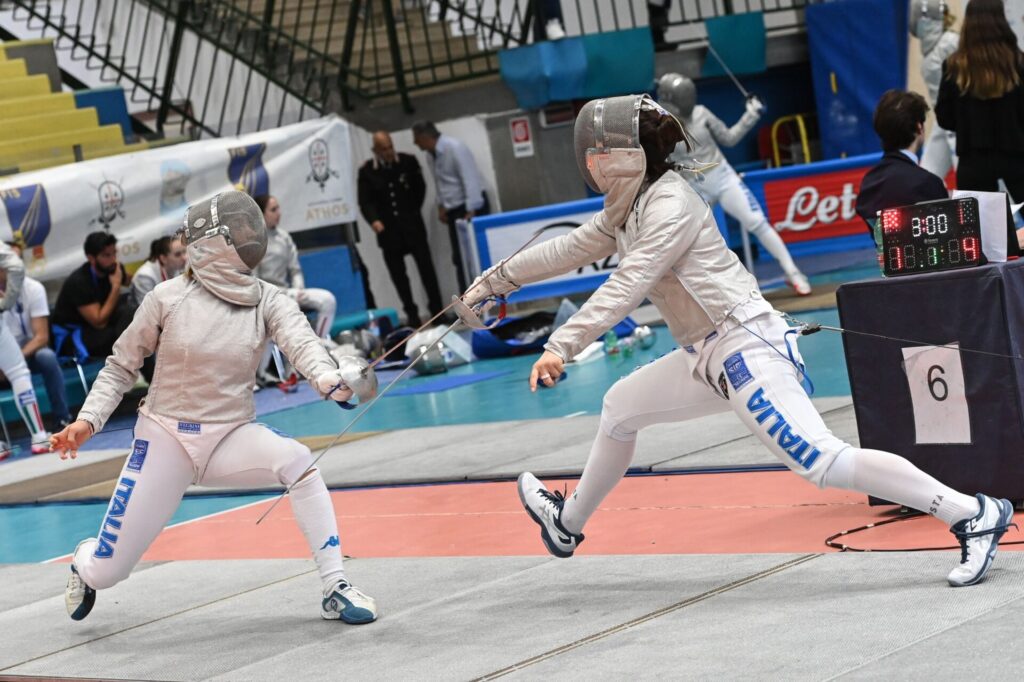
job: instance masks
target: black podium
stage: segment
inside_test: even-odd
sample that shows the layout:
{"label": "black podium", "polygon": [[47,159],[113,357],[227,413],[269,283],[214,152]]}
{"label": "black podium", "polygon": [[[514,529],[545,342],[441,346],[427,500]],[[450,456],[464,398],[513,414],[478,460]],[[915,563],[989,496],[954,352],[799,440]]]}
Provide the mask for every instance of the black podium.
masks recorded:
{"label": "black podium", "polygon": [[861,447],[897,452],[941,481],[968,494],[979,492],[1016,501],[1024,500],[1024,361],[1000,356],[1024,356],[1024,259],[967,269],[846,284],[836,292],[842,328],[938,345],[959,344],[959,348],[986,351],[995,355],[932,349],[919,344],[846,333],[843,338]]}

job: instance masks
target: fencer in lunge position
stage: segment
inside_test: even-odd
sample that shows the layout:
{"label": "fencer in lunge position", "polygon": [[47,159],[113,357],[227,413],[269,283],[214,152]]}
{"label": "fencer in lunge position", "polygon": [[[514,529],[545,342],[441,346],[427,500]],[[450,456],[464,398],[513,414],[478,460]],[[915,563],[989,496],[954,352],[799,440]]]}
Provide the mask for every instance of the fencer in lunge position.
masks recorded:
{"label": "fencer in lunge position", "polygon": [[[42,454],[50,451],[49,443],[50,435],[43,427],[42,419],[28,366],[17,341],[6,323],[0,322],[0,369],[7,378],[15,396],[15,405],[30,434],[30,447],[32,454]],[[8,311],[17,305],[24,281],[25,271],[23,263],[19,256],[5,243],[0,242],[0,269],[6,273],[6,283],[0,299],[0,312]],[[12,453],[11,444],[3,443],[0,447],[0,460],[6,459]]]}
{"label": "fencer in lunge position", "polygon": [[[947,0],[912,0],[909,25],[911,34],[919,39],[922,56],[921,73],[927,89],[929,105],[934,109],[942,79],[943,63],[959,48],[960,35],[952,29],[956,19],[949,11]],[[943,179],[956,165],[956,134],[941,128],[934,121],[931,132],[924,146],[921,167]]]}
{"label": "fencer in lunge position", "polygon": [[766,218],[757,200],[723,155],[719,146],[733,147],[741,141],[757,123],[764,110],[763,104],[754,96],[747,100],[745,113],[735,125],[728,127],[706,107],[697,104],[696,86],[692,80],[678,73],[666,73],[657,82],[657,96],[660,104],[685,124],[689,138],[688,144],[680,144],[672,153],[671,160],[680,166],[707,170],[684,173],[684,177],[699,194],[710,204],[720,203],[726,214],[738,221],[742,229],[754,236],[782,268],[786,280],[798,295],[805,296],[813,293],[807,277],[799,270],[782,239]]}
{"label": "fencer in lunge position", "polygon": [[605,194],[604,208],[593,219],[569,233],[530,248],[484,273],[465,294],[462,300],[473,307],[524,285],[558,275],[618,253],[619,265],[576,314],[552,334],[530,376],[530,386],[553,386],[565,364],[647,298],[657,306],[680,348],[621,379],[605,394],[599,430],[578,486],[568,498],[549,490],[528,471],[519,477],[519,494],[528,513],[540,526],[545,547],[556,557],[570,557],[582,541],[585,523],[625,473],[634,454],[638,432],[648,425],[692,419],[732,409],[769,450],[795,472],[819,486],[856,490],[932,514],[950,525],[962,548],[962,560],[947,576],[955,587],[980,582],[991,564],[999,539],[1012,520],[1012,504],[980,494],[972,497],[951,489],[895,454],[851,446],[830,433],[802,386],[803,372],[795,333],[762,297],[756,282],[727,247],[706,204],[672,168],[667,156],[686,138],[682,124],[646,96],[625,96],[592,101],[583,106],[575,126],[575,149],[580,170],[590,187]]}
{"label": "fencer in lunge position", "polygon": [[98,536],[80,542],[74,553],[64,599],[71,619],[82,620],[94,606],[96,592],[124,580],[176,510],[188,485],[255,487],[291,484],[290,502],[298,524],[308,542],[322,580],[321,616],[355,624],[371,622],[376,618],[376,602],[352,586],[345,575],[336,518],[330,495],[307,447],[254,421],[253,391],[256,368],[268,339],[273,339],[321,395],[342,402],[356,393],[362,400],[376,392],[376,379],[364,361],[341,357],[341,366],[334,362],[294,301],[275,286],[259,281],[252,272],[267,250],[267,232],[262,214],[252,197],[232,190],[188,208],[182,233],[190,261],[184,275],[160,283],[145,297],[130,326],[120,335],[75,422],[52,438],[53,448],[65,458],[101,429],[132,383],[143,359],[159,349],[152,382],[135,427],[132,450],[123,467]]}

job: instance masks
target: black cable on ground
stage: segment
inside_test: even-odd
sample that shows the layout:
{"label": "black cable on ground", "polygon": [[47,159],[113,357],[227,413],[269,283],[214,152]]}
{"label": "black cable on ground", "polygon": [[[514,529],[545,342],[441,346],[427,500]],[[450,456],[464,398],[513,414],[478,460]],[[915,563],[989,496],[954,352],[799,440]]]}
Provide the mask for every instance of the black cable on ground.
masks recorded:
{"label": "black cable on ground", "polygon": [[[901,548],[885,549],[859,548],[836,542],[834,541],[838,538],[858,533],[874,528],[895,523],[928,516],[918,510],[902,516],[864,525],[853,529],[842,531],[826,538],[825,543],[829,548],[837,549],[841,552],[910,552],[956,550],[960,549],[959,545],[935,547]],[[1000,546],[1019,545],[1024,545],[1023,541],[1000,542]]]}

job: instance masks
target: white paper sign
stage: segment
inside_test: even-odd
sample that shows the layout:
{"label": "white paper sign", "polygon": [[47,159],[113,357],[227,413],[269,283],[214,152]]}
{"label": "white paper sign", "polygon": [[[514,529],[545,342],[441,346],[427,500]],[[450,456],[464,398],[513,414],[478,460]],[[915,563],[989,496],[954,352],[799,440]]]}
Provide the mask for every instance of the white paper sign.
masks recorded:
{"label": "white paper sign", "polygon": [[913,409],[917,444],[971,444],[970,419],[962,364],[957,344],[953,343],[951,348],[930,346],[903,348],[904,365],[910,391]]}
{"label": "white paper sign", "polygon": [[989,262],[1005,262],[1007,258],[1007,201],[1006,194],[999,192],[990,192],[955,190],[952,195],[953,199],[968,197],[976,198],[979,204],[979,218],[981,233],[982,251]]}

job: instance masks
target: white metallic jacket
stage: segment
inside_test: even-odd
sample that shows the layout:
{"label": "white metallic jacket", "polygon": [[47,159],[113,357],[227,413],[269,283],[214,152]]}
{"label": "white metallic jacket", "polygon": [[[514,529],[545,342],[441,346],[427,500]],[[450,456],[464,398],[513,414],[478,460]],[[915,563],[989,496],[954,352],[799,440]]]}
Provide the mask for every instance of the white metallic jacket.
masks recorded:
{"label": "white metallic jacket", "polygon": [[260,299],[254,306],[238,305],[223,300],[186,275],[159,284],[145,297],[130,326],[120,336],[94,384],[78,416],[99,432],[132,384],[144,358],[157,351],[156,367],[147,397],[139,412],[195,423],[224,423],[249,421],[255,417],[253,394],[254,377],[268,338],[273,339],[301,374],[312,379],[337,367],[295,302],[271,284],[259,283]]}
{"label": "white metallic jacket", "polygon": [[15,306],[21,291],[25,275],[25,269],[22,259],[6,244],[0,241],[0,267],[7,275],[6,284],[0,304],[0,311],[7,311]]}
{"label": "white metallic jacket", "polygon": [[709,207],[678,173],[669,171],[640,193],[623,227],[609,226],[604,209],[591,220],[567,234],[529,248],[502,265],[486,281],[495,294],[511,291],[522,285],[574,270],[617,253],[620,259],[618,267],[571,319],[553,333],[544,348],[569,361],[648,298],[661,312],[674,338],[682,345],[694,345],[729,320],[744,321],[773,309],[762,297],[755,280],[725,244]]}
{"label": "white metallic jacket", "polygon": [[683,121],[687,132],[691,139],[692,150],[687,151],[684,143],[680,143],[670,158],[673,162],[688,165],[699,165],[727,163],[718,145],[732,147],[739,143],[756,125],[760,116],[747,110],[735,125],[729,127],[708,109],[701,105],[697,105],[689,118]]}

